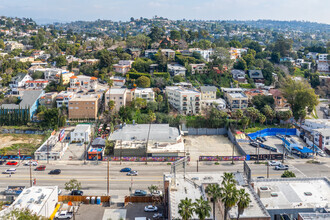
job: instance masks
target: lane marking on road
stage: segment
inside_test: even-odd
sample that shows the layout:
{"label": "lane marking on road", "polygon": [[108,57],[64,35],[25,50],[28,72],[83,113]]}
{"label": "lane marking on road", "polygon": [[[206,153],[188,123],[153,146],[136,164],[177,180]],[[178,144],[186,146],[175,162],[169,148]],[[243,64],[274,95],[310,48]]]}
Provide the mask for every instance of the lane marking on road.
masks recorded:
{"label": "lane marking on road", "polygon": [[307,175],[306,175],[296,167],[292,165],[291,164],[292,167],[305,177],[307,177]]}
{"label": "lane marking on road", "polygon": [[[133,182],[151,182],[158,181],[156,182],[163,181],[163,179],[133,179]],[[68,179],[40,179],[36,178],[37,182],[40,181],[68,181]],[[81,179],[77,178],[77,180],[87,182],[92,181],[90,182],[99,181],[103,181],[107,178],[103,179]],[[131,182],[131,179],[110,179],[110,182]],[[20,178],[10,177],[12,178],[7,178],[7,180],[31,180],[28,178]]]}

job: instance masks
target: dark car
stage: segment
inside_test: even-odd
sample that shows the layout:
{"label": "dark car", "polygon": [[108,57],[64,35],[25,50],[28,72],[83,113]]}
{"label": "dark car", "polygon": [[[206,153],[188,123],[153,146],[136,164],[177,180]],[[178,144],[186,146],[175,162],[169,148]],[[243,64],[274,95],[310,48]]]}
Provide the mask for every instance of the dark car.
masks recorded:
{"label": "dark car", "polygon": [[51,174],[60,174],[61,172],[61,170],[59,169],[56,169],[52,170],[48,173]]}
{"label": "dark car", "polygon": [[17,165],[19,163],[15,161],[10,161],[5,164],[7,165]]}
{"label": "dark car", "polygon": [[0,165],[4,165],[2,164],[6,163],[6,160],[0,160]]}
{"label": "dark car", "polygon": [[147,192],[143,190],[135,190],[134,195],[135,196],[146,196],[147,194]]}
{"label": "dark car", "polygon": [[131,168],[123,168],[119,171],[122,172],[130,172],[131,170]]}
{"label": "dark car", "polygon": [[71,195],[75,195],[82,196],[83,195],[83,191],[79,190],[74,190],[69,194]]}

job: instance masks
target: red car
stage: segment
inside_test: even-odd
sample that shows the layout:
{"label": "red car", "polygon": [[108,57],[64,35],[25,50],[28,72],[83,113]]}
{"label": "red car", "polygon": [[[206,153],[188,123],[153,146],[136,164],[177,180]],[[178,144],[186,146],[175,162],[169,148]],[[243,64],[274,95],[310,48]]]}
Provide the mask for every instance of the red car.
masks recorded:
{"label": "red car", "polygon": [[5,164],[7,165],[13,165],[13,166],[18,164],[18,162],[14,161],[10,161]]}
{"label": "red car", "polygon": [[42,165],[35,168],[37,169],[34,170],[39,171],[44,171],[46,167],[47,166]]}

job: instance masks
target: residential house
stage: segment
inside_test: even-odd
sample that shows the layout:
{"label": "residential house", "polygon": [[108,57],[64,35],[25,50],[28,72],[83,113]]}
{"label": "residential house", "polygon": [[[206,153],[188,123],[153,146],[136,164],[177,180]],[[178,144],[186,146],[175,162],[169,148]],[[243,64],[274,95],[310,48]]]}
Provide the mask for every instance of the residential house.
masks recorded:
{"label": "residential house", "polygon": [[16,57],[14,58],[16,62],[23,62],[21,63],[28,62],[33,62],[34,61],[34,57]]}
{"label": "residential house", "polygon": [[280,90],[276,89],[270,89],[269,92],[273,97],[275,102],[275,108],[280,109],[287,108],[291,107],[290,106],[287,102],[285,98],[283,96]]}
{"label": "residential house", "polygon": [[116,76],[112,76],[111,78],[110,76],[110,80],[114,81],[113,82],[113,86],[117,86],[121,87],[125,85],[126,79],[125,77]]}
{"label": "residential house", "polygon": [[41,79],[38,79],[34,80],[30,80],[26,81],[26,88],[33,89],[38,89],[36,90],[44,89],[49,83],[49,81],[47,80]]}
{"label": "residential house", "polygon": [[190,51],[199,53],[205,61],[209,62],[211,61],[211,57],[214,53],[214,50],[212,49],[203,50],[198,48],[192,48],[188,50],[190,50]]}
{"label": "residential house", "polygon": [[181,87],[175,86],[167,86],[165,90],[168,98],[168,102],[181,114],[199,114],[201,110],[201,103],[200,105],[201,97],[201,93],[198,91],[193,89],[189,89]]}
{"label": "residential house", "polygon": [[214,100],[216,99],[217,87],[213,86],[202,86],[200,87],[201,93],[201,99],[204,100]]}
{"label": "residential house", "polygon": [[73,97],[74,99],[75,93],[66,91],[63,91],[59,93],[56,97],[56,107],[59,108],[63,106],[64,104],[67,108],[69,102]]}
{"label": "residential house", "polygon": [[156,53],[157,55],[158,51],[157,49],[147,49],[149,50],[145,50],[145,57],[149,58],[150,60]]}
{"label": "residential house", "polygon": [[241,59],[242,54],[247,53],[248,49],[249,48],[235,48],[231,47],[229,51],[230,55],[230,59],[235,60],[239,59],[240,57]]}
{"label": "residential house", "polygon": [[264,90],[260,89],[256,88],[258,89],[251,89],[247,90],[244,92],[246,96],[247,96],[249,100],[253,100],[251,99],[255,96],[262,95],[268,95],[268,93]]}
{"label": "residential house", "polygon": [[[66,77],[70,75],[69,73],[70,73],[69,71],[58,68],[45,68],[43,69],[37,69],[34,71],[40,71],[44,72],[44,77],[46,80],[53,81],[57,81],[60,77],[62,74],[63,82],[65,85],[64,81],[66,81],[66,83],[69,83],[69,79]],[[69,76],[71,77],[73,75]],[[69,75],[66,75],[67,74]]]}
{"label": "residential house", "polygon": [[124,75],[131,69],[131,66],[127,64],[114,64],[113,66],[114,70],[116,73],[120,73]]}
{"label": "residential house", "polygon": [[[148,102],[153,101],[155,101],[155,93],[152,88],[136,88],[135,90],[134,88],[134,92],[133,95],[134,93],[134,98],[140,98],[144,99]],[[133,91],[133,90],[131,91],[132,93]]]}
{"label": "residential house", "polygon": [[168,64],[167,67],[168,72],[172,75],[170,76],[172,76],[178,75],[185,76],[186,72],[187,69],[181,65],[179,64]]}
{"label": "residential house", "polygon": [[233,111],[233,110],[242,109],[246,109],[248,106],[248,97],[243,93],[225,93],[225,99],[227,103],[229,108]]}
{"label": "residential house", "polygon": [[132,55],[133,59],[140,57],[141,51],[141,49],[137,48],[130,48],[126,50],[128,51],[127,52]]}
{"label": "residential house", "polygon": [[193,74],[193,75],[197,73],[198,74],[202,74],[207,73],[207,68],[205,63],[201,63],[203,64],[189,64],[191,70],[191,74]]}
{"label": "residential house", "polygon": [[265,80],[264,79],[262,72],[262,70],[250,70],[248,71],[249,73],[249,77],[256,83],[264,83]]}
{"label": "residential house", "polygon": [[319,54],[318,56],[317,65],[317,69],[320,73],[324,73],[329,74],[330,72],[330,60],[328,60],[328,54]]}
{"label": "residential house", "polygon": [[28,91],[23,91],[23,96],[19,99],[21,100],[19,104],[2,104],[0,107],[3,111],[3,113],[14,112],[18,114],[29,114],[30,119],[32,119],[36,112],[39,105],[39,98],[44,94],[44,90],[26,90]]}
{"label": "residential house", "polygon": [[224,94],[229,93],[241,93],[245,91],[245,89],[241,88],[221,88],[222,92],[224,92]]}
{"label": "residential house", "polygon": [[70,83],[70,78],[75,75],[73,72],[66,71],[55,75],[54,80],[57,82],[55,83],[60,83],[61,77],[62,77],[63,86],[64,85],[66,85]]}
{"label": "residential house", "polygon": [[27,74],[23,73],[20,73],[18,74],[14,77],[11,79],[10,85],[9,83],[10,88],[21,88],[26,86],[26,82],[30,80],[33,80],[33,78]]}
{"label": "residential house", "polygon": [[217,110],[222,110],[226,109],[226,101],[224,99],[218,98],[220,99],[206,100],[201,100],[201,103],[202,109],[207,109],[209,107],[213,107],[219,109]]}
{"label": "residential house", "polygon": [[320,86],[323,86],[330,85],[330,76],[319,76]]}
{"label": "residential house", "polygon": [[75,128],[70,134],[70,141],[73,142],[82,142],[82,143],[86,142],[90,142],[91,132],[91,126],[87,124],[78,124]]}
{"label": "residential house", "polygon": [[309,59],[311,59],[316,60],[317,58],[318,53],[316,52],[308,52],[310,53],[306,54],[306,58]]}
{"label": "residential house", "polygon": [[97,78],[95,77],[91,77],[83,75],[79,75],[77,76],[71,76],[70,79],[70,88],[74,90],[74,91],[85,90],[95,90],[97,87]]}
{"label": "residential house", "polygon": [[246,76],[245,72],[242,70],[237,69],[233,69],[232,71],[231,69],[231,73],[232,75],[234,80],[238,81],[240,83],[246,83],[246,81],[247,81],[245,76]]}
{"label": "residential house", "polygon": [[68,118],[71,119],[97,119],[98,107],[98,98],[94,97],[74,97],[76,98],[72,98],[69,102],[68,109]]}
{"label": "residential house", "polygon": [[48,92],[50,93],[46,93],[42,95],[39,99],[39,104],[45,106],[47,108],[52,108],[56,106],[56,98],[58,94],[57,92]]}
{"label": "residential house", "polygon": [[162,54],[166,56],[168,59],[169,60],[174,60],[175,58],[175,51],[171,49],[162,49],[160,50]]}
{"label": "residential house", "polygon": [[19,49],[24,50],[25,48],[25,46],[21,43],[14,41],[9,41],[5,42],[5,50],[7,51],[11,51],[15,49]]}

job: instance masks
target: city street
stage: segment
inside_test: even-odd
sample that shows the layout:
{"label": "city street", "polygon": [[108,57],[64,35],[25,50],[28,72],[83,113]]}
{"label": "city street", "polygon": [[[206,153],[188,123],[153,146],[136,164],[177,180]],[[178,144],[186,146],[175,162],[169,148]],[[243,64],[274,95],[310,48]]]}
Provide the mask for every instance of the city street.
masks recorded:
{"label": "city street", "polygon": [[[50,162],[48,165],[45,161],[39,164],[46,165],[46,171],[32,171],[32,179],[36,178],[36,185],[58,185],[63,194],[68,194],[64,189],[64,184],[71,179],[76,179],[81,182],[83,191],[85,195],[106,195],[107,189],[107,162],[101,162],[98,164],[90,161],[86,166],[80,161],[63,161],[61,162]],[[114,202],[122,202],[125,195],[129,195],[129,188],[132,184],[132,190],[141,189],[147,190],[150,185],[156,185],[162,188],[163,180],[163,173],[170,173],[170,165],[158,163],[149,163],[146,165],[143,163],[135,163],[123,162],[121,166],[118,162],[110,162],[110,194]],[[324,162],[320,164],[307,164],[305,160],[293,160],[287,162],[289,169],[295,173],[297,177],[330,177],[330,168],[329,163]],[[27,188],[30,184],[29,166],[18,165],[17,172],[10,177],[8,174],[1,174],[0,179],[0,190],[4,190],[9,185],[25,185]],[[220,162],[220,165],[214,165],[214,162],[199,162],[199,172],[234,172],[238,171],[243,172],[243,162],[237,162],[233,165],[229,162]],[[249,162],[250,167],[252,171],[252,179],[260,176],[267,177],[267,166],[264,164],[256,164]],[[126,176],[126,173],[120,173],[120,168],[129,167],[134,170],[138,171],[139,175],[134,177]],[[279,178],[284,171],[274,171],[273,167],[269,167],[269,178]],[[185,171],[190,172],[197,172],[197,162],[191,162]],[[49,175],[48,172],[53,169],[62,169],[61,175]],[[1,172],[13,167],[2,165],[0,168]]]}

